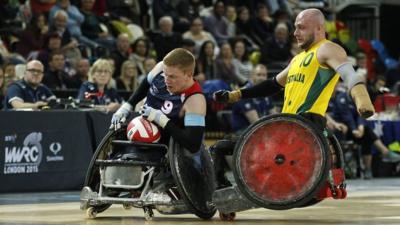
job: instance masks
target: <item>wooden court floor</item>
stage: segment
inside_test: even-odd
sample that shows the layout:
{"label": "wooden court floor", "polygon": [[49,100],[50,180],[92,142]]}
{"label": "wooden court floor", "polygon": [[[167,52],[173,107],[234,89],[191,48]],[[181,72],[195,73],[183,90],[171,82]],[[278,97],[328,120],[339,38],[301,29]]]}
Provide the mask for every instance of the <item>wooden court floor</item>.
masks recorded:
{"label": "wooden court floor", "polygon": [[236,221],[232,222],[221,221],[216,214],[210,221],[204,221],[192,215],[165,216],[156,212],[153,221],[145,221],[141,209],[124,210],[121,205],[114,205],[107,211],[98,215],[96,219],[87,219],[84,212],[79,209],[79,191],[67,192],[8,194],[0,194],[0,224],[56,224],[85,225],[144,224],[148,225],[155,224],[169,225],[216,224],[231,224],[284,225],[288,224],[297,225],[347,225],[351,224],[364,225],[374,224],[378,225],[393,224],[400,225],[400,178],[387,178],[383,179],[363,180],[348,180],[348,198],[344,200],[325,200],[317,205],[306,208],[278,211],[262,209],[255,209],[237,213]]}

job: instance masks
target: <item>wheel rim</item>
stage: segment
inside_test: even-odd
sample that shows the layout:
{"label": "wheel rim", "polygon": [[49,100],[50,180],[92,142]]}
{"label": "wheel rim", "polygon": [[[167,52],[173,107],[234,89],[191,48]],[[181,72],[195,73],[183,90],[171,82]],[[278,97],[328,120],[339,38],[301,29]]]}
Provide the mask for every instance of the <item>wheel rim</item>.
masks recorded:
{"label": "wheel rim", "polygon": [[303,121],[299,120],[292,116],[289,117],[275,116],[262,121],[248,130],[242,140],[237,143],[241,146],[236,146],[235,163],[236,174],[238,178],[239,187],[249,199],[254,201],[263,207],[277,209],[281,209],[292,208],[302,204],[307,196],[312,197],[326,176],[324,171],[327,171],[326,161],[328,156],[324,150],[327,145],[320,136],[316,134],[315,130]]}

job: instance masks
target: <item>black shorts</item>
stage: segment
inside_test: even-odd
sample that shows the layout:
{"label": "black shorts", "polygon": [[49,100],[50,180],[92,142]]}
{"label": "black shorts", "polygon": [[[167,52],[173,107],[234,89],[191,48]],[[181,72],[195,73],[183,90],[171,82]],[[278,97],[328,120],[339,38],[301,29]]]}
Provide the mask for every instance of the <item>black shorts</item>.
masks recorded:
{"label": "black shorts", "polygon": [[301,113],[299,115],[307,119],[313,123],[316,128],[320,130],[322,133],[325,130],[327,121],[326,118],[318,114],[312,113]]}

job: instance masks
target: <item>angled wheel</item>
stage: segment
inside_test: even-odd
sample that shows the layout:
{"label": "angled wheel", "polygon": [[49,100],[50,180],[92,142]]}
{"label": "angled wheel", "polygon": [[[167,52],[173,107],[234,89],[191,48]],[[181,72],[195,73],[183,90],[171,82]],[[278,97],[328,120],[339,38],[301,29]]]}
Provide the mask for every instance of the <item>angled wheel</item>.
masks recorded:
{"label": "angled wheel", "polygon": [[261,207],[272,209],[287,209],[303,206],[313,202],[314,197],[326,180],[330,163],[329,147],[326,138],[307,120],[302,117],[296,115],[282,114],[278,114],[262,118],[246,130],[235,146],[234,159],[234,174],[239,190],[250,200]]}
{"label": "angled wheel", "polygon": [[[121,129],[116,131],[112,130],[109,131],[102,140],[93,155],[90,163],[88,168],[85,180],[84,185],[90,187],[93,191],[98,192],[100,185],[100,181],[99,166],[95,164],[96,160],[101,159],[107,159],[108,155],[112,152],[111,142],[116,139],[125,139],[124,130],[125,129]],[[87,209],[92,208],[92,211],[98,213],[102,212],[109,208],[112,204],[103,204],[99,205],[94,205]]]}
{"label": "angled wheel", "polygon": [[92,207],[90,207],[86,209],[86,216],[91,219],[94,219],[95,218],[97,214],[96,210]]}
{"label": "angled wheel", "polygon": [[177,185],[177,188],[182,199],[192,212],[194,214],[200,218],[205,219],[210,219],[215,215],[216,209],[212,203],[212,195],[216,188],[215,183],[214,172],[210,154],[203,146],[197,153],[192,153],[181,146],[171,138],[170,145],[169,143],[168,157],[170,161],[171,172]]}

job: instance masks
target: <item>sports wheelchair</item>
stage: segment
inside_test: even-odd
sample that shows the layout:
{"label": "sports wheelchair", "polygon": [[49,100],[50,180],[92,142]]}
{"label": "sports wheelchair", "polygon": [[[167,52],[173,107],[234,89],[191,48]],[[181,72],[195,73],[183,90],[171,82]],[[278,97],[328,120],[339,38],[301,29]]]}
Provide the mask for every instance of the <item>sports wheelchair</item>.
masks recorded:
{"label": "sports wheelchair", "polygon": [[168,146],[164,144],[142,143],[127,141],[125,128],[110,132],[105,136],[92,157],[81,194],[81,209],[85,210],[88,218],[95,218],[96,214],[102,212],[114,204],[121,204],[126,208],[134,207],[143,209],[147,221],[152,219],[154,209],[163,214],[181,214],[192,213],[203,219],[208,219],[214,216],[216,210],[211,201],[212,194],[215,190],[214,173],[210,154],[204,147],[196,153],[192,153],[183,148],[171,138]]}
{"label": "sports wheelchair", "polygon": [[228,141],[230,146],[234,146],[233,155],[233,169],[234,183],[230,186],[217,189],[213,164],[209,150],[204,148],[194,154],[179,146],[172,138],[168,145],[127,142],[124,130],[111,131],[106,135],[93,156],[81,194],[81,209],[86,210],[88,216],[93,218],[112,204],[123,204],[126,209],[131,206],[143,208],[146,220],[153,218],[153,208],[163,214],[174,214],[191,213],[203,219],[210,219],[218,209],[221,220],[234,220],[236,212],[257,208],[282,210],[308,206],[319,203],[325,198],[343,199],[347,195],[345,183],[343,154],[337,139],[327,131],[321,132],[308,120],[300,116],[287,114],[278,114],[262,118],[247,129],[233,144],[231,140],[219,140],[213,148],[224,147]]}

